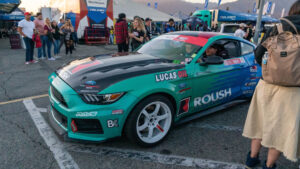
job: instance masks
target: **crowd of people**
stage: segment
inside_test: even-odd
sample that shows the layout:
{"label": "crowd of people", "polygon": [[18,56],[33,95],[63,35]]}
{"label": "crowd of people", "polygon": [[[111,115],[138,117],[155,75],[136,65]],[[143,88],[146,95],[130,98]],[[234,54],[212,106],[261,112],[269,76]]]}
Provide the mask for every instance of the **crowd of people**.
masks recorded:
{"label": "crowd of people", "polygon": [[[23,15],[25,15],[25,19],[21,20],[18,24],[18,31],[23,37],[25,43],[26,49],[26,57],[25,64],[36,63],[41,59],[45,59],[48,58],[48,60],[53,61],[57,59],[55,58],[60,58],[60,51],[62,46],[65,45],[65,54],[70,56],[75,48],[77,38],[76,40],[76,35],[70,19],[65,20],[61,18],[59,24],[55,20],[51,21],[49,17],[44,20],[41,13],[37,13],[35,20],[33,21],[30,20],[31,14],[27,12]],[[37,60],[34,60],[33,56],[34,54],[34,48],[37,48]],[[52,45],[54,48],[52,53]],[[54,53],[54,56],[51,54]]]}

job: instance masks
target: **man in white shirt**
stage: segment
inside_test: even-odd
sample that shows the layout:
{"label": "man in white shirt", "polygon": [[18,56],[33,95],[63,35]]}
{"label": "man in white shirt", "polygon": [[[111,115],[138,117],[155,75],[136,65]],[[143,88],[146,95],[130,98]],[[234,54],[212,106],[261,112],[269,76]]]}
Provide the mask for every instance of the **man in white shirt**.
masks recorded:
{"label": "man in white shirt", "polygon": [[240,24],[239,29],[236,30],[234,34],[234,36],[242,38],[242,39],[247,37],[247,35],[244,30],[245,26],[244,24]]}
{"label": "man in white shirt", "polygon": [[24,15],[25,15],[25,19],[21,20],[18,24],[18,31],[23,37],[24,43],[25,41],[26,51],[26,60],[25,64],[34,63],[38,62],[34,60],[33,61],[34,47],[34,42],[32,39],[34,33],[35,25],[30,19],[31,19],[31,15],[29,12],[25,12]]}

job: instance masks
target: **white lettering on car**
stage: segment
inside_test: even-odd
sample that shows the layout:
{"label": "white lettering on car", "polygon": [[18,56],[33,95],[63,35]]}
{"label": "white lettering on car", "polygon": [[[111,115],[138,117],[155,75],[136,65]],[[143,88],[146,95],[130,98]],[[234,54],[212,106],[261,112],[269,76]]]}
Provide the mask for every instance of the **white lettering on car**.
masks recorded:
{"label": "white lettering on car", "polygon": [[212,102],[216,102],[223,99],[231,96],[232,95],[231,88],[227,89],[226,89],[215,92],[216,93],[207,94],[202,97],[198,97],[194,99],[194,107],[195,107],[208,104]]}
{"label": "white lettering on car", "polygon": [[93,117],[97,116],[98,113],[96,112],[77,112],[75,116],[78,117]]}

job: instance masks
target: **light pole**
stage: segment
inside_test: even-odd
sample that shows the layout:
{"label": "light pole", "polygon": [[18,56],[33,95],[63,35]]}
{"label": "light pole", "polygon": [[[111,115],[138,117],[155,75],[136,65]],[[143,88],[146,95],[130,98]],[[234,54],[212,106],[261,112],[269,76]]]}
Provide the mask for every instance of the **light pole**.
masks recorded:
{"label": "light pole", "polygon": [[254,38],[254,43],[257,44],[258,42],[259,35],[260,33],[261,23],[263,10],[264,6],[265,0],[257,0],[257,4],[259,7],[259,13],[257,19]]}

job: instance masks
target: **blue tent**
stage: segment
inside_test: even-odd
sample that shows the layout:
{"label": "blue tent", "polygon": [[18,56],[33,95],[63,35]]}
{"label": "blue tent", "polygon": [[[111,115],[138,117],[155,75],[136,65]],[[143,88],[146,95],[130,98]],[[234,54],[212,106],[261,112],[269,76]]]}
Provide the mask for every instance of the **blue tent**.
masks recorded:
{"label": "blue tent", "polygon": [[19,5],[21,3],[20,0],[1,0],[0,3],[0,13],[10,13],[16,9]]}
{"label": "blue tent", "polygon": [[[18,8],[16,9],[12,12],[9,14],[1,14],[0,12],[0,20],[9,21],[19,21],[25,18],[23,11],[22,11]],[[31,20],[32,20],[35,18],[32,16]]]}
{"label": "blue tent", "polygon": [[[221,22],[256,22],[258,16],[256,14],[252,14],[236,12],[221,10],[219,10],[218,15],[218,21]],[[275,23],[279,22],[279,20],[268,16],[263,16],[262,18],[262,22]]]}

